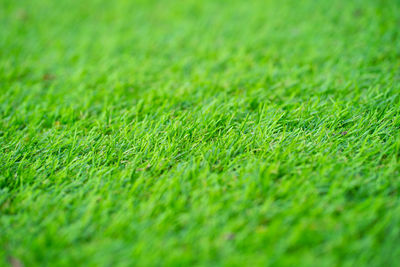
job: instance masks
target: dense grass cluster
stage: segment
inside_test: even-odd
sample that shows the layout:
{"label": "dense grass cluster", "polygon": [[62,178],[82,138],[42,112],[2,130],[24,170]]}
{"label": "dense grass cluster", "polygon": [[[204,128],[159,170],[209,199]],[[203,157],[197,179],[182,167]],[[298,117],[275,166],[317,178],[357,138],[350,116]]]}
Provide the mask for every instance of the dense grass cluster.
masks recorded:
{"label": "dense grass cluster", "polygon": [[397,0],[331,1],[294,0],[224,1],[220,0],[156,1],[1,0],[0,8],[0,265],[55,266],[82,264],[91,266],[170,265],[230,265],[370,266],[395,265],[400,258],[400,96],[400,5]]}

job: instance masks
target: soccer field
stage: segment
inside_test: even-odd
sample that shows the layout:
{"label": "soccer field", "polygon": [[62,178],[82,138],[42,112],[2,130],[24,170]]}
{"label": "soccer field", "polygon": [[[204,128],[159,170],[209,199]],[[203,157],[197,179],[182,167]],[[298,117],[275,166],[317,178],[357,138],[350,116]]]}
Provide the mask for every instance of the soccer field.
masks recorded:
{"label": "soccer field", "polygon": [[400,2],[396,0],[338,0],[328,1],[306,0],[184,0],[52,0],[0,0],[0,266],[378,266],[399,266],[400,255]]}

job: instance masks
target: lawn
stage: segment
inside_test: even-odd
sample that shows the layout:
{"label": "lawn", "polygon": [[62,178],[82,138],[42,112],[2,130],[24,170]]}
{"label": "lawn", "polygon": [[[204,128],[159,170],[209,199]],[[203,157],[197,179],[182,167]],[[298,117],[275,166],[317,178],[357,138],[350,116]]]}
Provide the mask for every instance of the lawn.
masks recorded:
{"label": "lawn", "polygon": [[332,1],[302,0],[184,0],[80,0],[1,0],[0,6],[0,265],[21,266],[379,266],[397,266],[400,256],[400,4],[398,0],[336,0]]}

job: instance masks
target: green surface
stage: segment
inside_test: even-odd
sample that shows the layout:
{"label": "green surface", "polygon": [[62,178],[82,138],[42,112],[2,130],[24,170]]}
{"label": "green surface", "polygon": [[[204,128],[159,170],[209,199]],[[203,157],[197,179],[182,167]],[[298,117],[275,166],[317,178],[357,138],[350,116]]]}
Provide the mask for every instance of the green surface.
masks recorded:
{"label": "green surface", "polygon": [[51,266],[120,266],[144,265],[269,266],[396,266],[400,257],[400,4],[397,0],[377,1],[277,1],[153,1],[1,0],[0,8],[0,265]]}

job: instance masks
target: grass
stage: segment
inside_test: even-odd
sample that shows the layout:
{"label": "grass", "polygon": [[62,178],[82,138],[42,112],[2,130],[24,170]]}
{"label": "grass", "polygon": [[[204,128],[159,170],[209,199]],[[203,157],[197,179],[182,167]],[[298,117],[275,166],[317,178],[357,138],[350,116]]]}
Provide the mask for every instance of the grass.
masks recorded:
{"label": "grass", "polygon": [[265,266],[396,266],[400,255],[400,161],[400,6],[397,0],[333,1],[290,0],[250,1],[179,1],[21,0],[2,0],[0,7],[0,265],[25,266],[132,266],[188,265]]}

